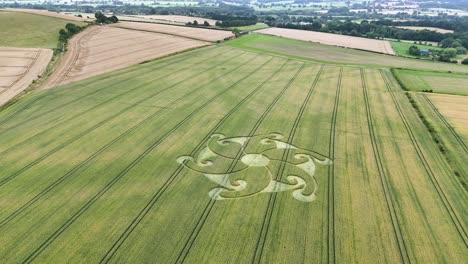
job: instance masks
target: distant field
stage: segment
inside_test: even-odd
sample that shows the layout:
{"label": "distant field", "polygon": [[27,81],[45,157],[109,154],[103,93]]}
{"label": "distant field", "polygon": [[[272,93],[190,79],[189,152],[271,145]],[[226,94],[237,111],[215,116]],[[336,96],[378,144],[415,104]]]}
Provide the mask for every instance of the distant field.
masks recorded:
{"label": "distant field", "polygon": [[350,48],[365,50],[382,53],[394,55],[395,53],[393,50],[389,41],[370,39],[350,36],[335,34],[311,31],[280,28],[267,28],[265,29],[257,30],[258,33],[282,37],[299,40],[305,41],[309,41],[322,44]]}
{"label": "distant field", "polygon": [[94,20],[94,16],[90,19],[85,18],[87,17],[79,17],[69,14],[60,13],[47,11],[47,10],[26,9],[21,9],[9,8],[7,9],[0,9],[0,10],[4,10],[14,12],[33,14],[50,17],[62,19],[71,21],[80,22],[90,21]]}
{"label": "distant field", "polygon": [[120,22],[111,26],[113,27],[117,27],[145,31],[160,33],[169,34],[177,36],[185,37],[205,41],[215,41],[222,40],[232,37],[233,35],[230,31],[220,30],[208,29],[193,27],[176,26],[151,23],[125,22]]}
{"label": "distant field", "polygon": [[127,67],[132,65],[179,52],[189,49],[209,45],[209,43],[170,35],[147,32],[110,27],[93,26],[80,33],[69,41],[68,51],[52,75],[43,87],[50,88],[84,79],[104,73]]}
{"label": "distant field", "polygon": [[388,70],[328,65],[247,51],[220,45],[188,52],[109,73],[53,89],[32,94],[0,112],[0,256],[4,263],[45,263],[70,262],[99,263],[262,263],[465,263],[466,259],[468,197],[403,92]]}
{"label": "distant field", "polygon": [[209,25],[214,25],[216,22],[216,20],[206,18],[198,17],[183,16],[173,15],[147,15],[145,16],[141,15],[139,16],[134,16],[138,18],[139,18],[160,20],[165,21],[182,23],[184,24],[189,22],[193,22],[196,19],[199,24],[203,24],[204,20],[211,24]]}
{"label": "distant field", "polygon": [[232,28],[236,28],[240,30],[241,31],[252,31],[261,29],[268,28],[268,25],[263,23],[257,23],[257,24],[249,26],[238,27],[234,27]]}
{"label": "distant field", "polygon": [[397,26],[397,28],[407,29],[414,30],[428,30],[433,31],[444,34],[448,33],[452,33],[455,31],[451,30],[448,30],[439,28],[431,27],[426,27],[408,26]]}
{"label": "distant field", "polygon": [[[406,57],[414,58],[418,58],[418,56],[416,56],[409,54],[409,48],[412,46],[416,46],[420,49],[423,50],[427,50],[431,49],[438,50],[443,49],[436,46],[425,45],[403,42],[392,41],[391,43],[393,48],[398,55]],[[423,59],[426,57],[419,57]]]}
{"label": "distant field", "polygon": [[377,67],[396,67],[442,71],[468,72],[468,67],[461,65],[456,65],[448,63],[442,63],[413,59],[392,56],[330,46],[290,39],[257,34],[251,34],[226,43],[228,45],[239,48],[268,54],[284,56],[297,59],[310,60],[319,62],[335,63],[353,65],[363,65]]}
{"label": "distant field", "polygon": [[408,70],[397,70],[397,74],[401,80],[409,90],[417,91],[426,90],[432,90],[436,93],[440,93],[460,95],[468,95],[468,75],[464,74],[444,73],[425,72]]}
{"label": "distant field", "polygon": [[45,49],[19,48],[14,48],[0,47],[0,106],[1,106],[26,89],[33,81],[38,79],[41,74],[43,73],[52,57],[52,51]]}
{"label": "distant field", "polygon": [[59,34],[58,33],[60,29],[64,28],[67,23],[73,23],[77,25],[84,25],[84,23],[73,21],[69,21],[57,18],[18,12],[0,11],[0,30],[1,34],[0,39],[0,46],[7,46],[29,48],[57,48]]}

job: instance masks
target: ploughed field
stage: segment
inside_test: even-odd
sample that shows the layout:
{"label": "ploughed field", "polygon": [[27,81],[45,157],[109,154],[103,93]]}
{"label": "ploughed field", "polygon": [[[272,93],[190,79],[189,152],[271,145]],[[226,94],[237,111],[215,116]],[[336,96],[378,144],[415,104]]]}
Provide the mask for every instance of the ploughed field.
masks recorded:
{"label": "ploughed field", "polygon": [[43,73],[52,57],[52,51],[45,49],[19,48],[0,47],[0,106],[6,103],[24,90]]}
{"label": "ploughed field", "polygon": [[109,73],[28,96],[0,113],[0,255],[5,262],[117,262],[206,263],[245,262],[266,263],[463,263],[467,253],[467,214],[466,193],[397,83],[388,70],[324,65],[250,52],[228,47],[208,47]]}
{"label": "ploughed field", "polygon": [[201,41],[170,35],[117,28],[100,26],[96,26],[87,29],[71,39],[68,45],[68,51],[62,61],[44,86],[46,88],[56,87],[60,85],[80,80],[115,70],[124,68],[132,65],[197,47],[208,45],[209,43]]}

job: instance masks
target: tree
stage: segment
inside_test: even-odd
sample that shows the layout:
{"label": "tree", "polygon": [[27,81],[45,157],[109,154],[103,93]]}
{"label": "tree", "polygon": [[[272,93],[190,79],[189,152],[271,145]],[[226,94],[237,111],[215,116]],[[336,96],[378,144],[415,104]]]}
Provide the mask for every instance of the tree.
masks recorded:
{"label": "tree", "polygon": [[456,57],[457,53],[457,49],[453,48],[449,48],[445,49],[442,53],[444,57],[445,56],[449,58],[451,58]]}
{"label": "tree", "polygon": [[461,63],[464,65],[468,65],[468,58],[465,58]]}
{"label": "tree", "polygon": [[233,34],[237,37],[241,36],[240,35],[240,30],[238,28],[234,28],[232,31]]}
{"label": "tree", "polygon": [[454,39],[452,38],[445,38],[447,39],[443,39],[440,43],[440,46],[444,48],[448,48],[453,46],[452,45],[454,41]]}
{"label": "tree", "polygon": [[457,47],[456,50],[457,50],[457,54],[462,55],[467,54],[467,49],[463,47]]}
{"label": "tree", "polygon": [[205,21],[204,22],[204,26],[210,26],[209,22]]}
{"label": "tree", "polygon": [[420,49],[416,46],[412,45],[409,49],[409,54],[415,56],[420,56]]}
{"label": "tree", "polygon": [[198,21],[196,20],[194,20],[193,23],[193,25],[197,26],[198,25]]}
{"label": "tree", "polygon": [[109,20],[111,23],[117,23],[118,22],[118,18],[114,15],[110,17]]}
{"label": "tree", "polygon": [[215,26],[220,27],[221,26],[221,22],[220,21],[216,21],[215,24]]}
{"label": "tree", "polygon": [[66,30],[68,31],[69,35],[73,35],[79,32],[80,30],[80,28],[74,24],[72,23],[67,23],[65,27]]}

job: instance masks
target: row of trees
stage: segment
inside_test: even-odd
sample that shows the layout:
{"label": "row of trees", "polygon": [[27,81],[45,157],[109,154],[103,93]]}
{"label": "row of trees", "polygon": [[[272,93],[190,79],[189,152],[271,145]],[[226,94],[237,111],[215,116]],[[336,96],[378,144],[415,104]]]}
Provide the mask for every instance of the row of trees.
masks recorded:
{"label": "row of trees", "polygon": [[114,15],[113,15],[110,17],[105,16],[102,12],[97,12],[95,13],[96,23],[97,23],[107,24],[116,23],[118,22],[118,18]]}

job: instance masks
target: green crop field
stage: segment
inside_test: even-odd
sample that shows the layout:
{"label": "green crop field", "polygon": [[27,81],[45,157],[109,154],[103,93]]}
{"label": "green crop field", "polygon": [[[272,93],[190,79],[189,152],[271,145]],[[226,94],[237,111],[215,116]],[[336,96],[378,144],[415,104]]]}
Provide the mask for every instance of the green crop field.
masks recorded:
{"label": "green crop field", "polygon": [[406,88],[413,91],[432,90],[436,93],[452,94],[459,95],[468,95],[468,75],[466,74],[445,73],[433,72],[428,72],[408,70],[396,70],[397,75],[404,84]]}
{"label": "green crop field", "polygon": [[67,23],[73,23],[81,26],[86,24],[74,21],[69,21],[57,18],[43,16],[39,15],[16,12],[0,11],[0,30],[1,34],[0,39],[0,46],[9,46],[27,48],[57,48],[59,34],[58,33],[60,29],[64,28]]}
{"label": "green crop field", "polygon": [[257,23],[257,24],[249,26],[235,27],[233,27],[233,29],[236,28],[241,31],[252,31],[261,29],[266,28],[268,28],[268,25],[264,23]]}
{"label": "green crop field", "polygon": [[287,57],[297,59],[318,62],[334,63],[344,65],[352,65],[372,67],[395,67],[439,71],[451,71],[468,73],[468,68],[464,65],[456,65],[449,63],[440,63],[416,59],[413,59],[362,51],[331,46],[279,37],[270,36],[258,34],[251,34],[227,43],[228,45],[246,50]]}
{"label": "green crop field", "polygon": [[[143,263],[465,263],[467,258],[468,197],[450,163],[445,158],[389,70],[321,63],[275,55],[279,51],[255,52],[230,46],[245,44],[246,37],[232,44],[204,48],[142,64],[47,91],[33,93],[0,112],[0,256],[3,263],[111,262]],[[267,40],[266,45],[274,46],[268,37],[259,37]],[[257,42],[255,49],[265,49]]]}

